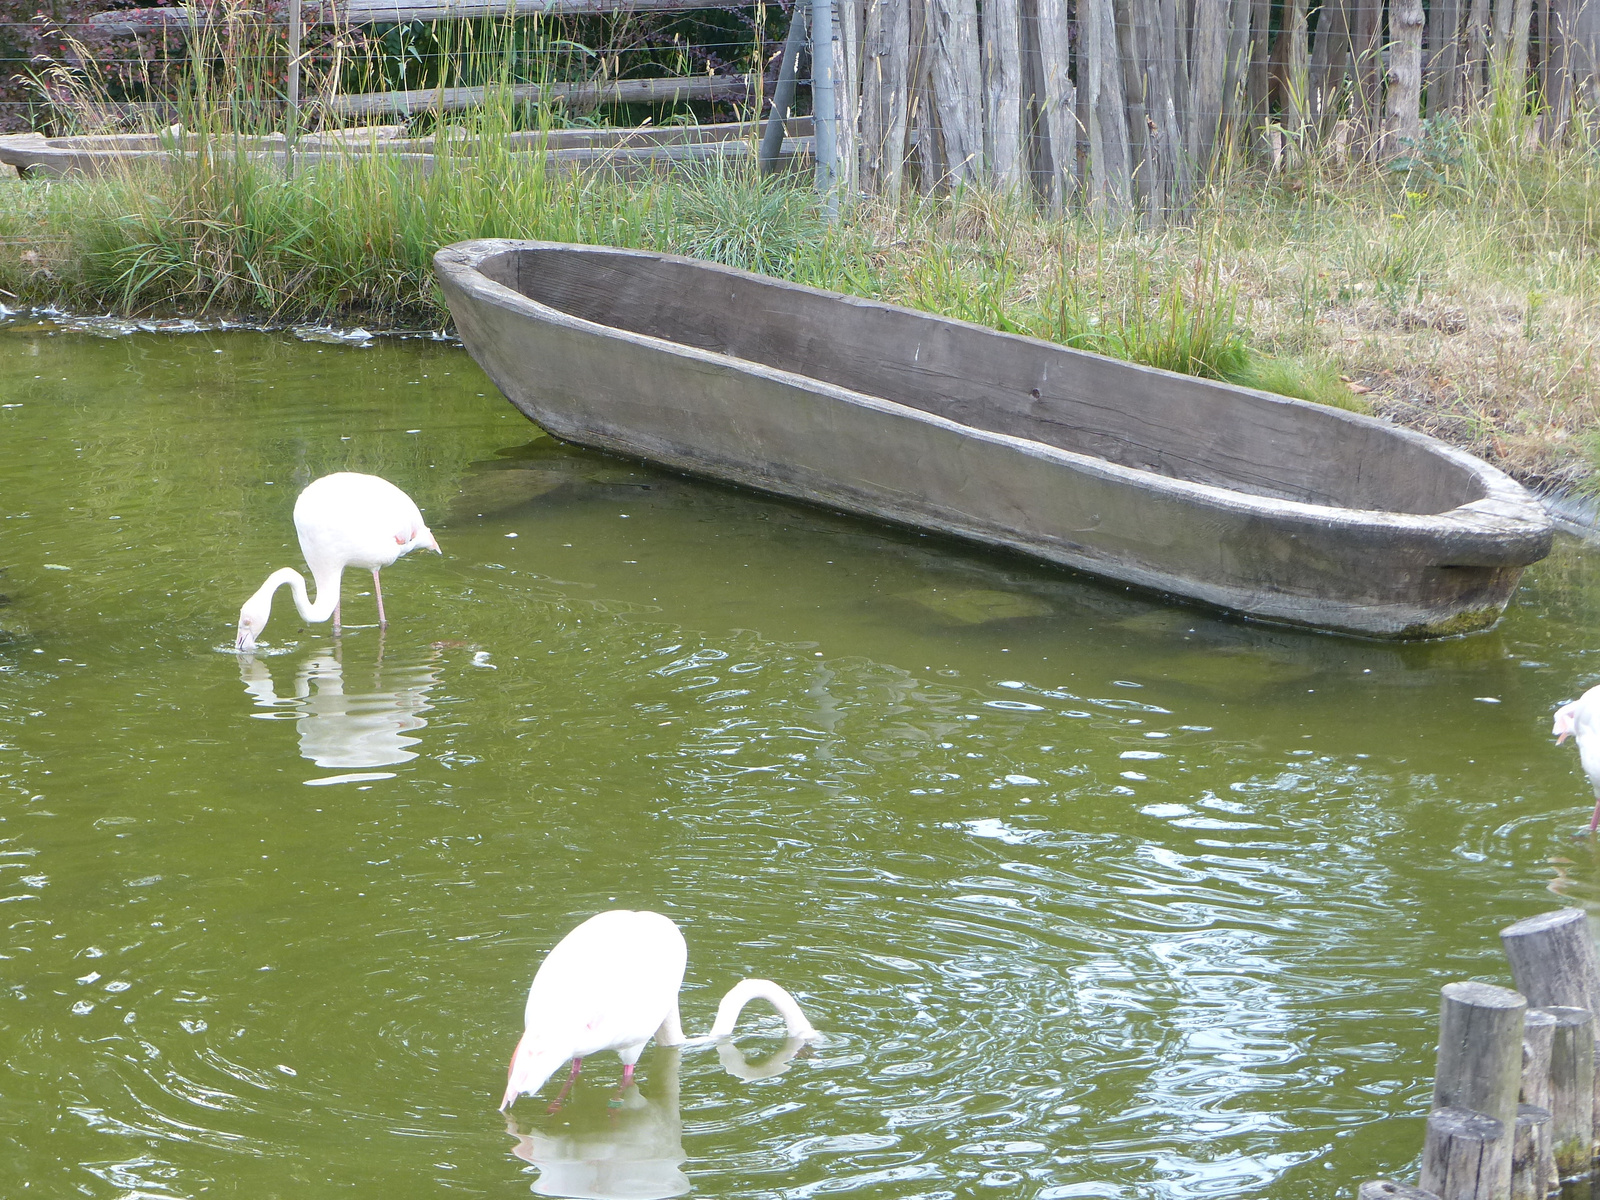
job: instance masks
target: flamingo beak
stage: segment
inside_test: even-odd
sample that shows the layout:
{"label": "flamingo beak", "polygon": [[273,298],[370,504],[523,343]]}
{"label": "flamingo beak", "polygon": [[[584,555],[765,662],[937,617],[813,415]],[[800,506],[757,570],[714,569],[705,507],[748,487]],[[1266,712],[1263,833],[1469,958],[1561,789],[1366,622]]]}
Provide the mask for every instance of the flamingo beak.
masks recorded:
{"label": "flamingo beak", "polygon": [[1561,745],[1570,734],[1568,731],[1562,731],[1557,738],[1557,745]]}
{"label": "flamingo beak", "polygon": [[427,548],[442,556],[442,550],[439,546],[436,539],[431,537]]}
{"label": "flamingo beak", "polygon": [[517,1077],[519,1061],[524,1057],[527,1050],[526,1037],[518,1042],[508,1067],[508,1083],[499,1110],[504,1112],[511,1108],[518,1096],[522,1091]]}

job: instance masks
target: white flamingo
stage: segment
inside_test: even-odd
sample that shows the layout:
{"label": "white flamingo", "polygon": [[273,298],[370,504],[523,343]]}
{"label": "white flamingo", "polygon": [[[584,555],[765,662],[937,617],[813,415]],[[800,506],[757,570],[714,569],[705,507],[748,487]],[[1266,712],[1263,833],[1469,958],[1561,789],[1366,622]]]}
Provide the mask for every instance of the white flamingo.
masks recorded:
{"label": "white flamingo", "polygon": [[1573,736],[1578,744],[1581,764],[1592,785],[1597,803],[1588,829],[1592,835],[1600,828],[1600,685],[1588,690],[1577,700],[1564,705],[1555,712],[1552,732],[1560,745],[1569,736]]}
{"label": "white flamingo", "polygon": [[[687,948],[680,930],[668,917],[649,911],[612,910],[589,918],[561,939],[539,967],[528,993],[524,1033],[511,1060],[501,1110],[509,1108],[520,1094],[535,1094],[564,1062],[572,1061],[571,1075],[552,1106],[559,1105],[577,1077],[584,1057],[614,1049],[625,1064],[621,1088],[631,1085],[636,1062],[652,1036],[663,1046],[684,1045],[677,998],[686,968]],[[730,1036],[744,1007],[754,999],[768,1000],[783,1017],[790,1036],[809,1040],[819,1036],[788,991],[767,980],[745,979],[723,997],[710,1033],[701,1042]]]}
{"label": "white flamingo", "polygon": [[316,479],[299,494],[293,516],[302,552],[317,587],[315,603],[308,598],[305,578],[292,567],[274,571],[241,608],[235,649],[252,651],[270,616],[274,593],[287,583],[301,618],[311,624],[332,618],[335,634],[340,630],[340,592],[343,571],[348,565],[372,571],[380,627],[387,627],[378,572],[412,550],[423,548],[441,552],[415,504],[403,491],[379,477],[343,471]]}

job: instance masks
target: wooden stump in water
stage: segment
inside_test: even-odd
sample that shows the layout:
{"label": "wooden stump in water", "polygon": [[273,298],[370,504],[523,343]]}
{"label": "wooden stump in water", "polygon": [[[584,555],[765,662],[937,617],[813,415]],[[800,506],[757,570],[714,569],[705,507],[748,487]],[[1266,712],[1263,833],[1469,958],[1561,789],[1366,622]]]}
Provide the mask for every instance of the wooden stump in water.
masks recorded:
{"label": "wooden stump in water", "polygon": [[1437,1109],[1428,1119],[1420,1182],[1423,1191],[1432,1193],[1442,1200],[1505,1200],[1510,1191],[1512,1145],[1501,1122],[1480,1112],[1454,1106]]}
{"label": "wooden stump in water", "polygon": [[1501,1132],[1491,1138],[1486,1127],[1459,1117],[1442,1122],[1437,1135],[1431,1118],[1421,1186],[1439,1193],[1446,1200],[1474,1200],[1480,1193],[1457,1186],[1453,1192],[1436,1185],[1448,1178],[1463,1177],[1470,1159],[1474,1187],[1484,1186],[1483,1197],[1504,1198],[1510,1190],[1512,1145],[1523,1059],[1524,1016],[1527,1005],[1522,995],[1507,989],[1476,982],[1451,983],[1442,989],[1439,1045],[1433,1103],[1435,1111],[1456,1110],[1489,1118]]}
{"label": "wooden stump in water", "polygon": [[1388,1180],[1368,1181],[1360,1185],[1357,1200],[1441,1200],[1435,1194],[1418,1188]]}
{"label": "wooden stump in water", "polygon": [[1587,1009],[1556,1006],[1544,1010],[1556,1018],[1550,1052],[1548,1106],[1553,1116],[1551,1143],[1560,1179],[1583,1178],[1590,1172],[1594,1133],[1595,1041],[1593,1016]]}
{"label": "wooden stump in water", "polygon": [[1510,1200],[1543,1200],[1551,1192],[1559,1188],[1559,1180],[1552,1178],[1554,1162],[1550,1148],[1552,1116],[1546,1108],[1524,1103],[1519,1106],[1513,1148]]}
{"label": "wooden stump in water", "polygon": [[1517,988],[1532,1005],[1583,1007],[1593,1012],[1600,1007],[1600,962],[1584,910],[1569,907],[1522,920],[1502,930],[1501,937]]}
{"label": "wooden stump in water", "polygon": [[[1520,1094],[1524,1107],[1535,1106],[1546,1111],[1551,1111],[1550,1063],[1553,1043],[1558,1022],[1556,1010],[1543,1008],[1529,1008],[1525,1014],[1523,1063]],[[1539,1175],[1541,1190],[1537,1195],[1542,1196],[1559,1188],[1559,1173],[1553,1150],[1553,1126],[1545,1126],[1538,1139]],[[1517,1192],[1517,1150],[1514,1150],[1513,1193]],[[1521,1119],[1519,1114],[1519,1137],[1521,1130]]]}
{"label": "wooden stump in water", "polygon": [[[1532,1005],[1585,1008],[1592,1013],[1600,1011],[1600,961],[1585,911],[1567,907],[1517,922],[1500,932],[1516,986]],[[1600,1130],[1600,1093],[1592,1100],[1591,1137]]]}

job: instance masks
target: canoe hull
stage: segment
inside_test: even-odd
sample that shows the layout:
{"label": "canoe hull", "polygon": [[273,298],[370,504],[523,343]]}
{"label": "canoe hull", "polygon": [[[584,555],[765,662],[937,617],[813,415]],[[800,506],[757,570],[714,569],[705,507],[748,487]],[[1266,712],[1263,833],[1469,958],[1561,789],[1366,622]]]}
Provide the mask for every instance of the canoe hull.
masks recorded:
{"label": "canoe hull", "polygon": [[[1516,510],[1518,486],[1493,471],[1511,490],[1445,514],[1362,513],[1271,499],[1159,476],[1016,436],[980,429],[847,388],[737,357],[597,324],[533,301],[510,285],[505,256],[536,243],[478,242],[445,249],[436,259],[440,281],[465,345],[499,388],[527,417],[562,439],[824,506],[1011,550],[1066,567],[1264,619],[1377,637],[1436,637],[1486,627],[1498,619],[1525,565],[1548,552],[1551,528],[1540,512]],[[1010,338],[1030,349],[1076,354],[1027,339]]]}

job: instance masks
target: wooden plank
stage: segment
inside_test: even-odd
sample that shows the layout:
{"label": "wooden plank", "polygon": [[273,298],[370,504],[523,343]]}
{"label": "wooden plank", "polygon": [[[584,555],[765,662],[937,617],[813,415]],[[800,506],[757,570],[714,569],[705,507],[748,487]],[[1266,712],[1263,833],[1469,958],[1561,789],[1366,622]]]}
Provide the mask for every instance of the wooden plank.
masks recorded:
{"label": "wooden plank", "polygon": [[1424,84],[1427,98],[1427,116],[1431,118],[1456,109],[1460,80],[1460,30],[1461,8],[1460,0],[1433,0],[1428,12],[1427,52]]}
{"label": "wooden plank", "polygon": [[[527,104],[544,103],[595,105],[611,103],[646,103],[659,104],[739,98],[750,94],[753,85],[749,76],[703,76],[547,85],[525,84],[495,90],[508,93],[514,102]],[[455,111],[482,106],[491,90],[480,86],[334,96],[327,107],[335,116],[354,117],[438,111]]]}
{"label": "wooden plank", "polygon": [[985,143],[989,182],[1002,191],[1020,191],[1023,174],[1022,143],[1022,99],[1021,12],[1018,0],[985,0],[982,16],[982,40],[984,87]]}
{"label": "wooden plank", "polygon": [[1132,201],[1128,136],[1121,56],[1116,32],[1113,0],[1082,0],[1078,11],[1083,60],[1087,68],[1081,74],[1089,148],[1088,174],[1090,211],[1098,218],[1115,222],[1131,213]]}
{"label": "wooden plank", "polygon": [[931,72],[932,102],[937,111],[944,155],[947,184],[955,186],[983,179],[983,108],[977,8],[974,0],[929,0],[927,11],[932,52]]}
{"label": "wooden plank", "polygon": [[1191,66],[1186,150],[1197,176],[1202,178],[1208,173],[1224,106],[1223,91],[1226,75],[1226,55],[1228,42],[1227,7],[1218,0],[1195,5],[1189,55]]}
{"label": "wooden plank", "polygon": [[868,0],[862,56],[861,112],[862,186],[867,192],[898,201],[904,172],[910,104],[908,87],[910,64],[910,0]]}
{"label": "wooden plank", "polygon": [[[705,8],[704,0],[464,0],[460,2],[364,3],[358,2],[345,5],[307,5],[301,15],[304,26],[355,25],[382,23],[405,23],[416,20],[439,21],[548,15],[590,15],[650,11],[689,11]],[[229,22],[215,19],[207,8],[184,6],[168,8],[125,9],[94,14],[88,22],[99,31],[112,34],[203,31],[225,28]]]}
{"label": "wooden plank", "polygon": [[1067,0],[1036,0],[1038,50],[1042,90],[1036,97],[1043,141],[1048,150],[1048,181],[1046,190],[1052,210],[1059,213],[1073,194],[1076,178],[1076,90],[1071,77],[1071,33]]}

